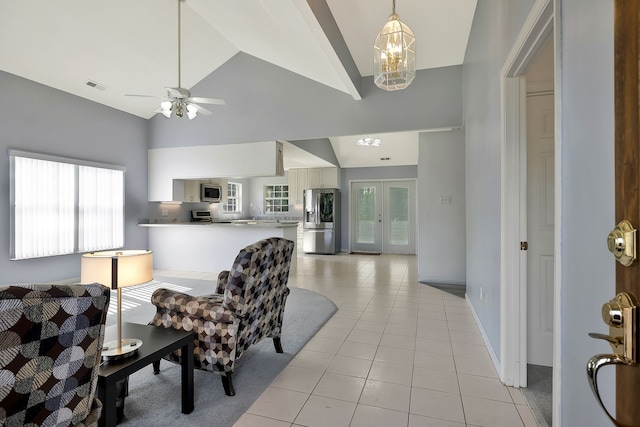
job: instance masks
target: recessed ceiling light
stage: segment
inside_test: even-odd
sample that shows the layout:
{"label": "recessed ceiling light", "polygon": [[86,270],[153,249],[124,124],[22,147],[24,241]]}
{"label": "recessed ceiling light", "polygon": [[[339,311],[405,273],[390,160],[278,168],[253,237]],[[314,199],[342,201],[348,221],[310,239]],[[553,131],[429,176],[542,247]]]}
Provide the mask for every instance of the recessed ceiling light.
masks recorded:
{"label": "recessed ceiling light", "polygon": [[90,80],[88,80],[84,83],[88,86],[102,91],[105,90],[105,86],[97,82]]}

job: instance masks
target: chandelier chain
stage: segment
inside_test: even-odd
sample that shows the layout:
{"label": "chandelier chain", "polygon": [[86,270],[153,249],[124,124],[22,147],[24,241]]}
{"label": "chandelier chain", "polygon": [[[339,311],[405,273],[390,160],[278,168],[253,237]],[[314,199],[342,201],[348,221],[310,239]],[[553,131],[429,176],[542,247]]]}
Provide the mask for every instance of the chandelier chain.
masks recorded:
{"label": "chandelier chain", "polygon": [[392,15],[394,15],[397,13],[395,12],[396,6],[396,0],[392,0]]}

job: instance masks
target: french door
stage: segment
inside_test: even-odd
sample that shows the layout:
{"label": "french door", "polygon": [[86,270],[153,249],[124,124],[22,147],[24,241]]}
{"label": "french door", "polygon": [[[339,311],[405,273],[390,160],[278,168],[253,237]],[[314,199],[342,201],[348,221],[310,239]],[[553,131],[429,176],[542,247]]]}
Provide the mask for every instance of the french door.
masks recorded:
{"label": "french door", "polygon": [[389,181],[351,182],[351,250],[355,252],[376,253],[392,253],[415,254],[415,180]]}

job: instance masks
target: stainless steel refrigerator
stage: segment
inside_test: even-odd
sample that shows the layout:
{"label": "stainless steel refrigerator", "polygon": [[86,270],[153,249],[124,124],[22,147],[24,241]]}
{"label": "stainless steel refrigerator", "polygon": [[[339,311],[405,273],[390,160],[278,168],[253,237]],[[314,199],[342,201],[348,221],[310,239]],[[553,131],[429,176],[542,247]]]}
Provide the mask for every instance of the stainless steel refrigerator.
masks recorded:
{"label": "stainless steel refrigerator", "polygon": [[304,204],[303,253],[330,254],[337,254],[340,250],[340,194],[339,189],[331,188],[324,188],[320,189],[304,189]]}

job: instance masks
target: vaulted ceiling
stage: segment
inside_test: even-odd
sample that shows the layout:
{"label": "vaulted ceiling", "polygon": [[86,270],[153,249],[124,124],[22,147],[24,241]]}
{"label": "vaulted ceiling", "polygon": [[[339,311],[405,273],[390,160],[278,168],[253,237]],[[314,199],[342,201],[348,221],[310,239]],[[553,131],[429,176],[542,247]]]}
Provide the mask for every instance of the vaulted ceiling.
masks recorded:
{"label": "vaulted ceiling", "polygon": [[[153,98],[128,97],[124,94],[141,94],[161,97],[166,95],[166,87],[178,86],[178,0],[0,0],[0,70],[5,71],[144,118],[153,117],[159,101]],[[181,82],[183,87],[191,88],[239,52],[243,52],[360,99],[359,78],[372,75],[372,46],[376,36],[390,15],[392,0],[185,0],[182,4],[182,69]],[[417,69],[425,69],[462,64],[477,0],[397,0],[396,13],[415,33],[417,48]],[[348,161],[358,136],[351,136],[345,141],[333,137],[331,141],[342,167],[356,166]],[[216,93],[193,93],[194,96],[216,98]],[[87,85],[88,80],[97,83],[98,88]],[[410,139],[417,149],[417,135]]]}

